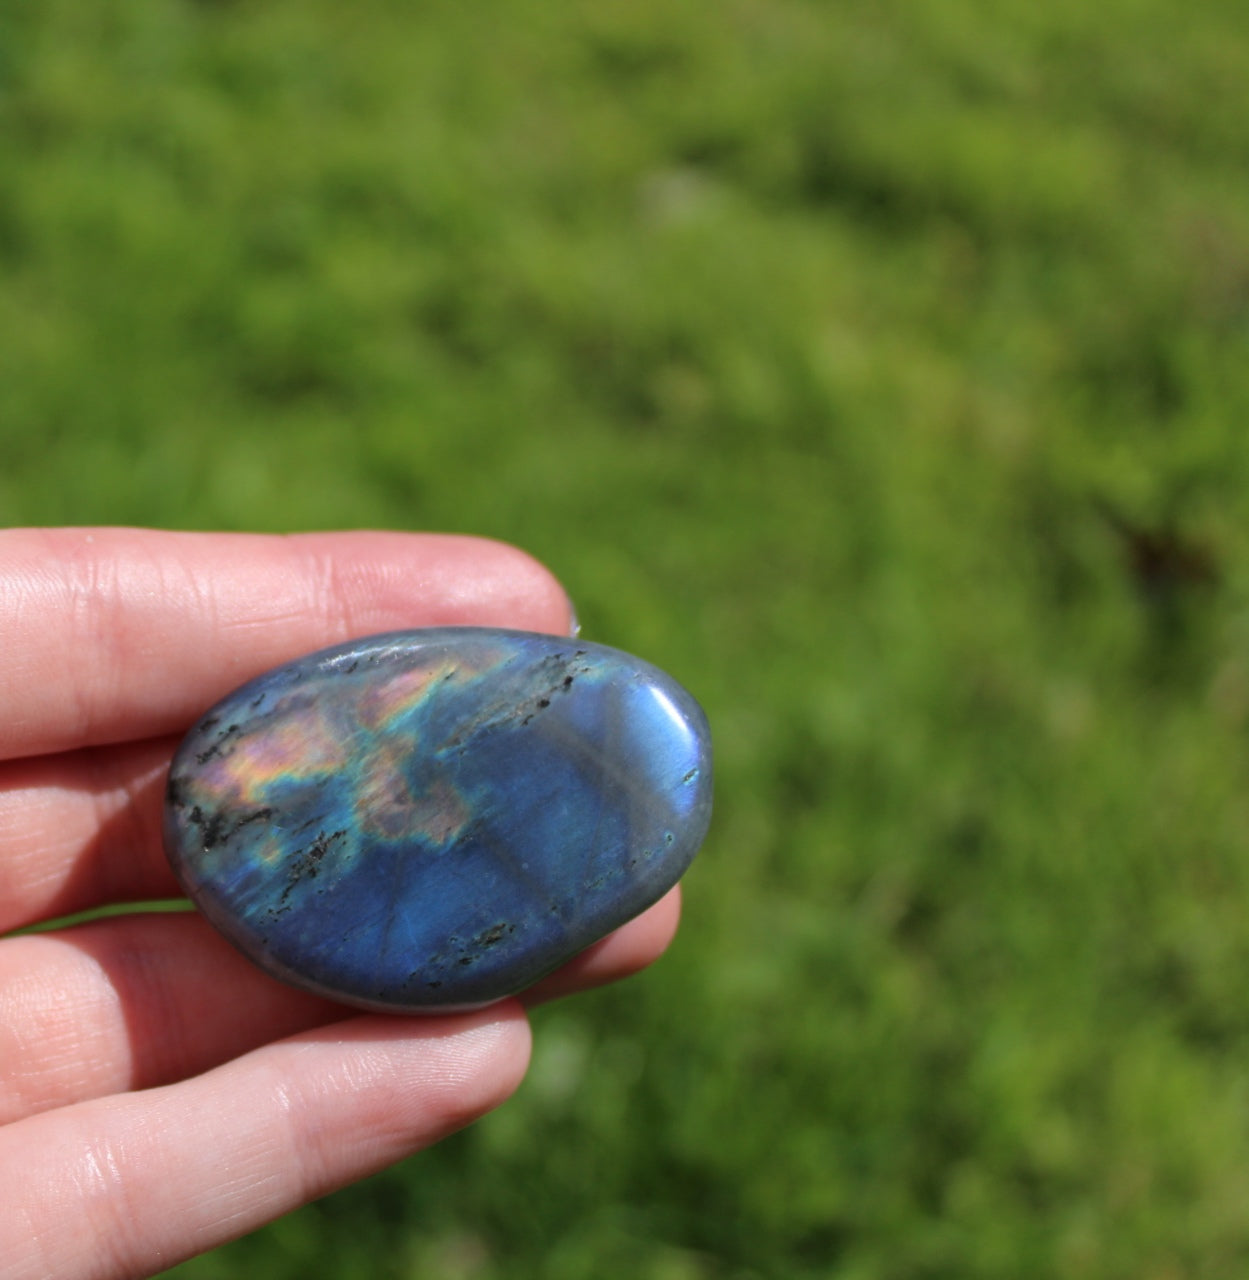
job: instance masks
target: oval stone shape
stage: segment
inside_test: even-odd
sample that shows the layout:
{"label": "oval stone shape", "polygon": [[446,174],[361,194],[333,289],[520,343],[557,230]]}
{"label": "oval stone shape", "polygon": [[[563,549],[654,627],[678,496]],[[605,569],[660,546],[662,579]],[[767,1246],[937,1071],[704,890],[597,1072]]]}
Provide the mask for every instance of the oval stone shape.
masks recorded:
{"label": "oval stone shape", "polygon": [[706,719],[692,696],[659,669],[617,650],[565,638],[482,628],[444,628],[379,635],[318,652],[254,679],[215,706],[190,731],[171,764],[165,814],[165,844],[172,867],[189,896],[221,933],[268,973],[307,990],[365,1008],[401,1012],[475,1007],[521,991],[659,899],[682,875],[705,835],[711,808],[710,740]]}

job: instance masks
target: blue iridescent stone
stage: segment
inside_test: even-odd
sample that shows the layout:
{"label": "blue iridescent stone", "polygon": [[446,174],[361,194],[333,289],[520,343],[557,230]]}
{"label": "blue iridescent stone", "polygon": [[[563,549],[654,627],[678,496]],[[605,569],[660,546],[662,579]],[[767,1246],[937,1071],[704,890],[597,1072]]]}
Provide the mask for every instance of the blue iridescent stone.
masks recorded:
{"label": "blue iridescent stone", "polygon": [[711,808],[710,739],[705,717],[692,696],[664,672],[623,652],[566,638],[490,629],[446,628],[379,635],[328,649],[268,672],[228,696],[193,726],[170,766],[164,838],[171,865],[189,896],[221,933],[268,973],[313,992],[365,1008],[399,1012],[474,1007],[521,991],[659,899],[681,877],[705,835]]}

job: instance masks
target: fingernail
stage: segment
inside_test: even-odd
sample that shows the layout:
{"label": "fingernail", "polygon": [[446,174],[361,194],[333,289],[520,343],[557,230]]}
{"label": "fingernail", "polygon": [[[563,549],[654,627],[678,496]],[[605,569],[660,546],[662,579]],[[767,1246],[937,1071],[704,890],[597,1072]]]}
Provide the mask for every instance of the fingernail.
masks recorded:
{"label": "fingernail", "polygon": [[570,597],[567,599],[568,609],[570,619],[568,633],[570,637],[575,638],[580,635],[581,628],[576,608]]}

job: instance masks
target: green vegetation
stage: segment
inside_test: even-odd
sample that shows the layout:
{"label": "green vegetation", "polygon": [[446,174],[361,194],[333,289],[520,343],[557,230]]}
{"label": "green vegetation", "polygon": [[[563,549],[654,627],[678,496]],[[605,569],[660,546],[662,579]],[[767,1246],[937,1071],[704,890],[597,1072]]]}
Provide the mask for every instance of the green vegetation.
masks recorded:
{"label": "green vegetation", "polygon": [[591,637],[638,651],[682,677],[707,705],[718,747],[718,819],[688,882],[686,926],[669,957],[642,979],[540,1012],[533,1075],[508,1108],[438,1149],[175,1272],[183,1280],[251,1275],[488,1280],[878,1280],[1228,1276],[1249,1271],[1249,20],[1243,0],[880,0],[573,0],[467,4],[311,0],[10,0],[0,7],[0,521],[266,529],[372,526],[480,531],[527,546],[563,575]]}

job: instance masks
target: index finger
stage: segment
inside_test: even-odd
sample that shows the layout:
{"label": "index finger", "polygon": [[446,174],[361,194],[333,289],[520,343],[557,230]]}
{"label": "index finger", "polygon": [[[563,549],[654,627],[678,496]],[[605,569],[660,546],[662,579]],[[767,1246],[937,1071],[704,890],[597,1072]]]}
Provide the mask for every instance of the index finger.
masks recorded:
{"label": "index finger", "polygon": [[6,691],[0,703],[0,760],[178,732],[231,689],[280,662],[355,636],[409,627],[470,624],[564,633],[570,625],[568,597],[548,570],[517,549],[488,540],[448,535],[359,532],[279,536],[106,529],[19,529],[0,532],[0,618],[4,622]]}

